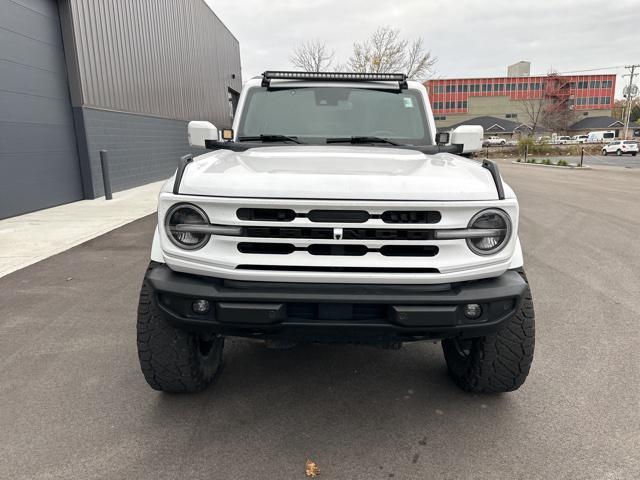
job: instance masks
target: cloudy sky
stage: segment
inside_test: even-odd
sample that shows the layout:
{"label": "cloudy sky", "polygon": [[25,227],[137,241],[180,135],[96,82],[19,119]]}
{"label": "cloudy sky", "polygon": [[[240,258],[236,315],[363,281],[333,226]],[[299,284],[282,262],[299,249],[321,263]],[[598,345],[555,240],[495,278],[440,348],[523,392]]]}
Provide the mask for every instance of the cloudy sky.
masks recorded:
{"label": "cloudy sky", "polygon": [[[441,78],[458,77],[500,76],[506,74],[506,66],[520,60],[532,61],[532,74],[545,74],[551,69],[562,72],[624,66],[631,63],[640,63],[640,2],[636,0],[526,0],[394,0],[244,0],[228,1],[206,0],[239,40],[240,44],[244,80],[267,69],[292,68],[289,58],[294,46],[304,40],[321,39],[336,52],[336,58],[342,62],[348,58],[354,41],[363,41],[378,25],[399,28],[407,38],[422,37],[427,47],[437,59],[436,76]],[[592,73],[626,73],[623,68],[606,68]],[[619,75],[617,83],[620,88],[622,79]]]}

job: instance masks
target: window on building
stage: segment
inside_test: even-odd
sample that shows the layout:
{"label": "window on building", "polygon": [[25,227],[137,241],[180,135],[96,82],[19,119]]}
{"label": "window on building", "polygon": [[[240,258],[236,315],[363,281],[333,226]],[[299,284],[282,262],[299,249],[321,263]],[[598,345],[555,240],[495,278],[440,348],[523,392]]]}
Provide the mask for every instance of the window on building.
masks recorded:
{"label": "window on building", "polygon": [[520,83],[517,86],[518,91],[522,91],[524,87],[524,84]]}
{"label": "window on building", "polygon": [[517,118],[517,113],[507,113],[505,116],[505,118]]}
{"label": "window on building", "polygon": [[434,120],[437,121],[446,120],[446,116],[434,116]]}
{"label": "window on building", "polygon": [[568,82],[568,85],[570,89],[576,89],[576,82],[574,81],[570,82]]}
{"label": "window on building", "polygon": [[472,91],[476,93],[479,93],[480,91],[480,84],[474,84],[476,85],[472,85],[473,89]]}
{"label": "window on building", "polygon": [[600,88],[600,81],[598,80],[592,80],[590,83],[590,88]]}
{"label": "window on building", "polygon": [[487,84],[482,84],[482,92],[487,92]]}
{"label": "window on building", "polygon": [[463,109],[467,108],[467,101],[458,101],[457,104],[457,108],[459,109]]}
{"label": "window on building", "polygon": [[505,88],[507,92],[511,91],[511,84],[507,83],[505,86]]}
{"label": "window on building", "polygon": [[611,97],[602,97],[601,100],[601,104],[611,105]]}
{"label": "window on building", "polygon": [[591,105],[595,104],[594,103],[595,98],[594,97],[590,97],[588,100],[588,104]]}
{"label": "window on building", "polygon": [[611,88],[612,86],[612,80],[603,80],[602,83],[602,88]]}
{"label": "window on building", "polygon": [[495,86],[494,88],[496,92],[500,92],[504,91],[504,84],[495,84]]}
{"label": "window on building", "polygon": [[533,90],[540,90],[540,88],[541,84],[539,82],[535,82],[530,84],[530,89]]}
{"label": "window on building", "polygon": [[509,84],[511,85],[511,91],[516,91],[516,84],[514,83]]}
{"label": "window on building", "polygon": [[588,84],[588,82],[586,81],[578,81],[577,86],[578,89],[586,89]]}

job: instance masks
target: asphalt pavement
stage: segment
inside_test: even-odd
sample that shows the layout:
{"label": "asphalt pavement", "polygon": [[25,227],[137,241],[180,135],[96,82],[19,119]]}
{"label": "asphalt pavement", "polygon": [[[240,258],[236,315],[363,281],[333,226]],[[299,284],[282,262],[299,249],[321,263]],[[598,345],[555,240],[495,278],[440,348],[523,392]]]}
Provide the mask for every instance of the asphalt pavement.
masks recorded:
{"label": "asphalt pavement", "polygon": [[312,346],[283,351],[266,350],[261,344],[229,340],[224,356],[225,366],[216,385],[200,395],[167,395],[150,390],[140,374],[135,346],[135,321],[138,291],[147,263],[155,218],[147,217],[0,279],[0,479],[302,479],[307,458],[318,463],[321,479],[640,479],[640,273],[640,170],[606,168],[581,171],[524,167],[502,161],[502,173],[518,194],[521,204],[520,233],[537,316],[536,352],[530,378],[517,393],[487,396],[465,394],[448,379],[439,344],[408,344],[400,350],[383,350],[361,346]]}

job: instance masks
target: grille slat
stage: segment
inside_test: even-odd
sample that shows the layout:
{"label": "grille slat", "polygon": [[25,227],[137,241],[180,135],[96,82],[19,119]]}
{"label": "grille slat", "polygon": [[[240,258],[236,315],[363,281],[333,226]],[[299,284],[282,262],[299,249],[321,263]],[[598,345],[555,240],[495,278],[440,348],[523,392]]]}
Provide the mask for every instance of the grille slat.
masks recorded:
{"label": "grille slat", "polygon": [[312,244],[306,247],[296,247],[292,244],[288,243],[252,242],[242,242],[237,245],[238,251],[245,254],[285,255],[293,253],[295,251],[307,251],[310,255],[321,256],[363,256],[371,252],[380,252],[383,256],[398,257],[431,257],[437,255],[439,249],[437,246],[425,245],[385,245],[379,248],[370,248],[365,245],[341,244]]}
{"label": "grille slat", "polygon": [[[434,240],[434,230],[418,229],[378,228],[343,228],[343,232],[342,239],[347,240]],[[310,239],[333,239],[334,231],[332,228],[298,227],[273,227],[247,226],[243,228],[243,236],[258,238],[287,238]]]}

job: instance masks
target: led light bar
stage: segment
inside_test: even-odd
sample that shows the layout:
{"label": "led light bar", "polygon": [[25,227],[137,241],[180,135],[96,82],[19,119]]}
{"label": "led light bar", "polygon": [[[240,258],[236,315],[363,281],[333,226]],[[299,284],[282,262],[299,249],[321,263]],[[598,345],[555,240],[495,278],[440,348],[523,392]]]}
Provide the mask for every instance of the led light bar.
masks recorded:
{"label": "led light bar", "polygon": [[341,81],[354,82],[383,81],[398,82],[400,89],[407,89],[407,75],[400,73],[371,73],[349,72],[306,72],[284,71],[265,71],[262,75],[262,86],[269,88],[271,80],[275,79],[284,80],[299,80],[322,81]]}

